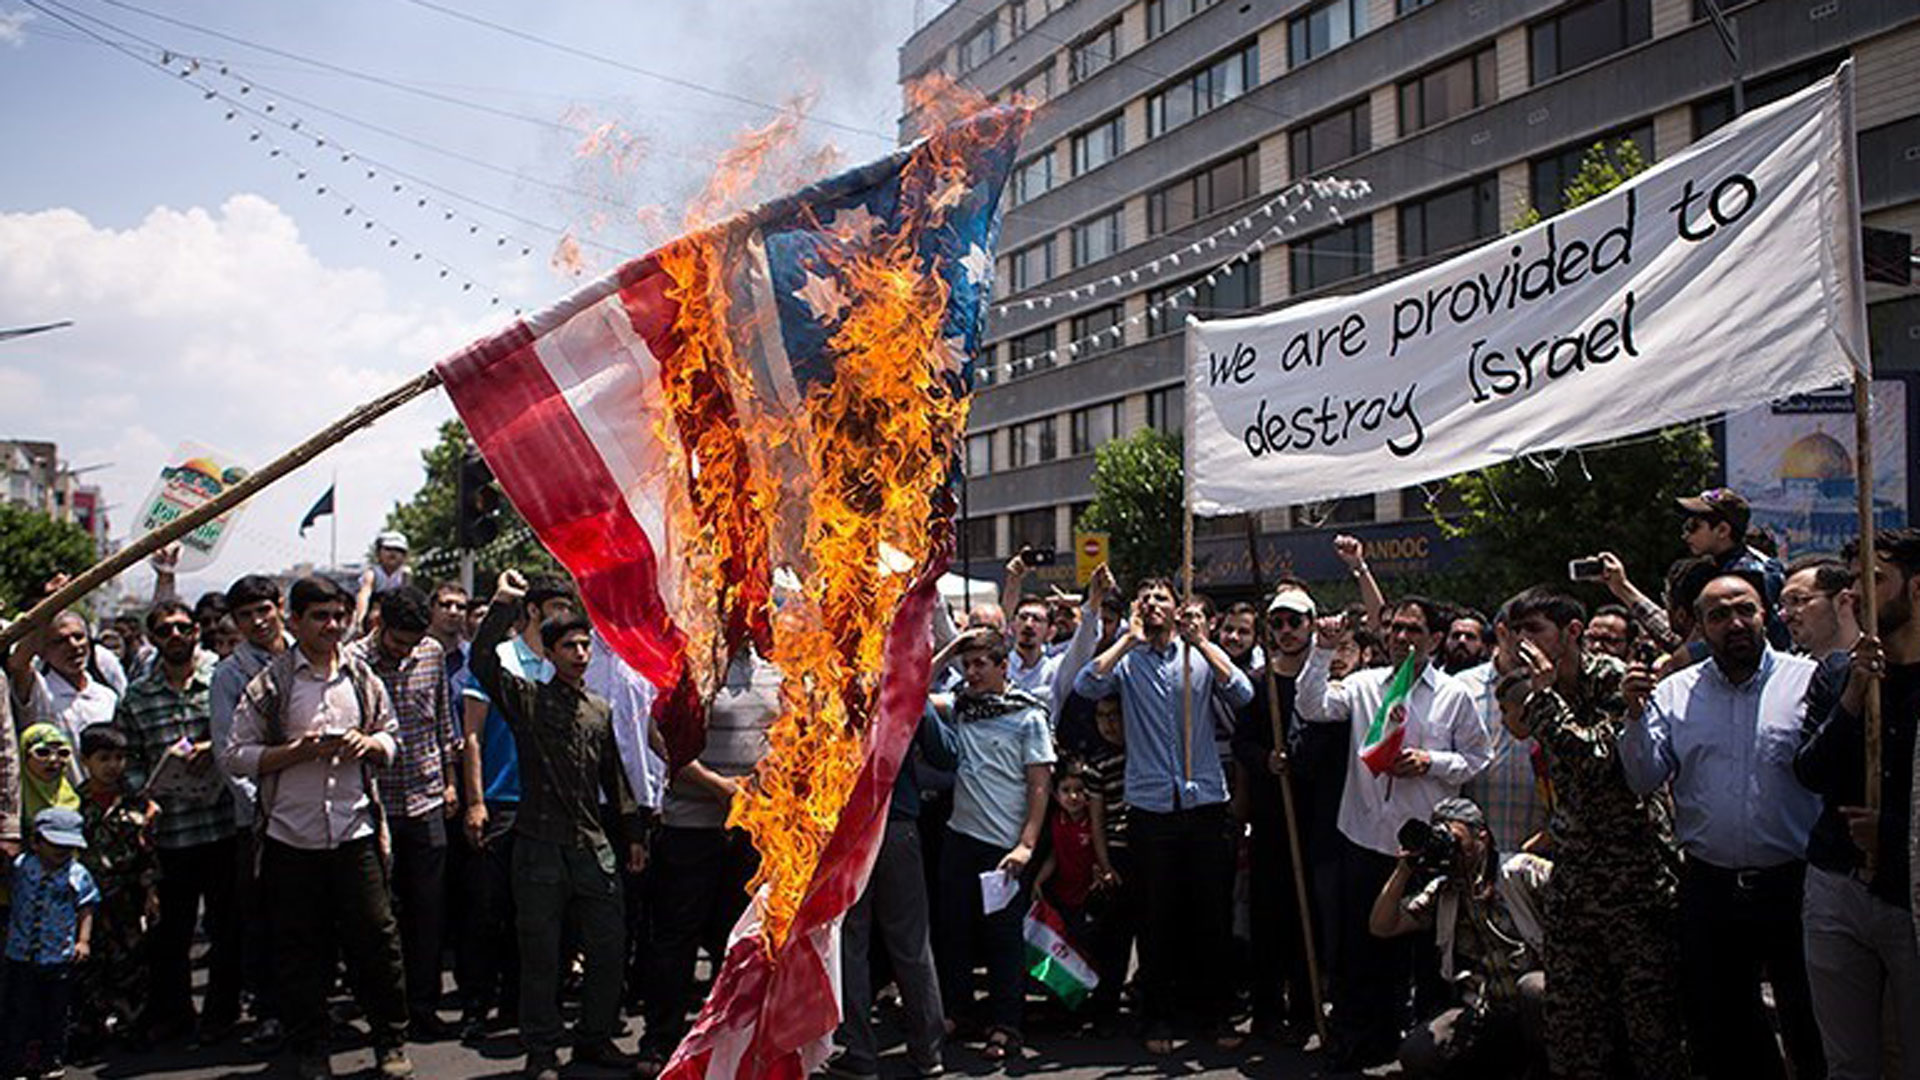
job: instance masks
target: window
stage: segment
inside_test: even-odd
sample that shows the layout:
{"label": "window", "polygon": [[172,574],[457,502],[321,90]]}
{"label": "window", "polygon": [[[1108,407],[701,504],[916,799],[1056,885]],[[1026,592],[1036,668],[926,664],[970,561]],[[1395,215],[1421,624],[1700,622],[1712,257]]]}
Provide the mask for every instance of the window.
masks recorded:
{"label": "window", "polygon": [[1402,16],[1431,5],[1437,0],[1397,0],[1396,14]]}
{"label": "window", "polygon": [[1219,0],[1148,0],[1146,15],[1146,35],[1150,41],[1214,5]]}
{"label": "window", "polygon": [[1289,132],[1290,167],[1293,179],[1303,179],[1369,150],[1371,133],[1370,105],[1367,98],[1361,99]]}
{"label": "window", "polygon": [[967,436],[967,474],[971,477],[979,477],[993,473],[992,438],[990,434],[982,433]]}
{"label": "window", "polygon": [[1050,507],[1036,509],[1017,512],[1010,515],[1010,538],[1013,550],[1017,552],[1029,547],[1057,548],[1055,511]]}
{"label": "window", "polygon": [[1112,160],[1124,151],[1123,115],[1116,113],[1087,130],[1075,135],[1072,141],[1073,172],[1075,176],[1079,176]]}
{"label": "window", "polygon": [[1367,219],[1291,244],[1289,251],[1292,289],[1297,292],[1315,289],[1372,272],[1373,260],[1371,219]]}
{"label": "window", "polygon": [[1009,278],[1011,291],[1018,292],[1033,288],[1050,279],[1054,275],[1053,244],[1051,238],[1016,252],[1009,256],[1010,273]]}
{"label": "window", "polygon": [[1328,0],[1289,20],[1289,65],[1297,66],[1344,45],[1366,31],[1366,0]]}
{"label": "window", "polygon": [[1178,435],[1184,430],[1184,386],[1175,386],[1152,391],[1147,395],[1147,421],[1149,426],[1164,433]]}
{"label": "window", "polygon": [[1017,424],[1010,427],[1010,468],[1020,468],[1054,460],[1057,456],[1057,445],[1053,420],[1049,418]]}
{"label": "window", "polygon": [[1416,259],[1465,247],[1480,239],[1494,235],[1499,229],[1497,186],[1494,176],[1487,176],[1402,205],[1399,212],[1399,236],[1400,254],[1403,259]]}
{"label": "window", "polygon": [[1151,236],[1184,228],[1198,220],[1253,196],[1259,189],[1257,151],[1248,151],[1151,192],[1148,197],[1148,229]]}
{"label": "window", "polygon": [[1011,88],[1010,99],[1023,101],[1035,106],[1043,104],[1052,98],[1054,93],[1054,66],[1050,61],[1029,74]]}
{"label": "window", "polygon": [[963,75],[984,65],[998,48],[998,23],[997,15],[985,22],[962,41],[959,47],[959,70]]}
{"label": "window", "polygon": [[962,518],[959,539],[959,554],[962,560],[987,559],[997,559],[1000,553],[997,549],[997,524],[995,514],[978,515]]}
{"label": "window", "polygon": [[1589,0],[1529,28],[1532,83],[1537,84],[1651,38],[1651,0]]}
{"label": "window", "polygon": [[1117,436],[1120,425],[1120,403],[1118,400],[1075,410],[1070,415],[1071,439],[1071,452],[1075,455],[1082,455],[1091,453]]}
{"label": "window", "polygon": [[1399,85],[1399,109],[1400,133],[1404,136],[1445,121],[1496,99],[1497,89],[1494,48],[1489,47],[1429,71]]}
{"label": "window", "polygon": [[1122,211],[1117,208],[1107,213],[1074,227],[1072,231],[1072,250],[1074,267],[1083,267],[1111,256],[1123,248]]}
{"label": "window", "polygon": [[1053,181],[1053,155],[1050,149],[1040,155],[1016,166],[1012,179],[1012,205],[1018,206],[1038,197],[1051,189]]}
{"label": "window", "polygon": [[1250,44],[1202,68],[1183,76],[1168,88],[1149,96],[1147,103],[1148,137],[1157,137],[1244,94],[1258,83],[1257,46]]}
{"label": "window", "polygon": [[1109,66],[1116,60],[1119,54],[1120,20],[1114,20],[1072,45],[1070,50],[1069,85],[1077,84]]}
{"label": "window", "polygon": [[1016,39],[1028,32],[1034,12],[1029,9],[1038,9],[1038,13],[1043,19],[1045,15],[1044,0],[1013,0],[1008,5],[1010,21],[1010,37]]}
{"label": "window", "polygon": [[1620,162],[1620,143],[1627,140],[1633,143],[1643,163],[1651,164],[1653,137],[1652,124],[1644,123],[1633,128],[1578,142],[1546,156],[1534,159],[1530,164],[1530,197],[1532,207],[1543,217],[1553,216],[1566,208],[1564,192],[1569,183],[1578,175],[1586,157],[1597,146],[1604,147],[1603,151],[1617,166]]}
{"label": "window", "polygon": [[[1777,74],[1747,81],[1744,88],[1746,106],[1750,110],[1781,99],[1810,85],[1834,71],[1845,54],[1834,54]],[[1695,105],[1693,111],[1693,138],[1697,140],[1733,119],[1731,92],[1714,96]],[[1651,140],[1637,144],[1642,148],[1643,157],[1651,162]]]}
{"label": "window", "polygon": [[1055,358],[1051,355],[1054,345],[1054,333],[1052,325],[1013,338],[1010,342],[1009,378],[1016,378],[1036,370],[1044,370],[1053,366]]}
{"label": "window", "polygon": [[[1149,292],[1148,335],[1180,330],[1188,314],[1194,314],[1204,318],[1241,312],[1259,306],[1260,257],[1256,255],[1231,269],[1218,271],[1214,284],[1208,285],[1203,278],[1164,286]],[[1191,297],[1183,297],[1170,304],[1164,304],[1188,288],[1196,290]]]}
{"label": "window", "polygon": [[1115,350],[1124,345],[1123,307],[1118,303],[1074,317],[1071,322],[1072,339],[1076,344],[1076,356],[1084,358]]}
{"label": "window", "polygon": [[1319,529],[1331,526],[1372,523],[1376,515],[1376,501],[1373,495],[1363,495],[1319,503],[1293,506],[1291,512],[1293,528],[1298,529]]}

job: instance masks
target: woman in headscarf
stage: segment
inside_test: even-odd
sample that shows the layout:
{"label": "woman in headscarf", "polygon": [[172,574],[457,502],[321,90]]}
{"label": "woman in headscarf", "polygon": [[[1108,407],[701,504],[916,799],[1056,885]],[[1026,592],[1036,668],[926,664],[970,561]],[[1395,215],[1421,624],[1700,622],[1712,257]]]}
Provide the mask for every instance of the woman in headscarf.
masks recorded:
{"label": "woman in headscarf", "polygon": [[60,729],[52,724],[40,723],[29,726],[21,735],[22,820],[30,823],[41,810],[51,807],[79,809],[81,799],[69,779],[69,768],[74,749]]}

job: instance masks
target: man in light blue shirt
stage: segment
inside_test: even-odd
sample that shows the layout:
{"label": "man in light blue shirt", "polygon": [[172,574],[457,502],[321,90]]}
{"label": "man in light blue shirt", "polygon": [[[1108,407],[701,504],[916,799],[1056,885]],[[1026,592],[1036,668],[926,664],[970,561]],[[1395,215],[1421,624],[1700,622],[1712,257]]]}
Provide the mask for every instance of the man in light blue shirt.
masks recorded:
{"label": "man in light blue shirt", "polygon": [[1141,880],[1140,981],[1149,1052],[1171,1052],[1174,1022],[1185,1020],[1211,1030],[1221,1048],[1237,1048],[1241,1038],[1230,1028],[1220,972],[1229,970],[1232,852],[1225,777],[1211,726],[1210,702],[1216,690],[1236,710],[1252,702],[1253,684],[1219,646],[1207,640],[1205,619],[1196,606],[1180,614],[1176,641],[1176,599],[1170,581],[1152,578],[1140,584],[1126,631],[1075,678],[1074,690],[1093,700],[1118,692],[1122,700],[1127,754],[1124,790],[1130,810],[1128,830]]}
{"label": "man in light blue shirt", "polygon": [[1760,994],[1762,973],[1773,987],[1782,1033],[1797,1076],[1825,1076],[1824,1058],[1811,1008],[1803,954],[1801,910],[1807,842],[1822,803],[1796,779],[1792,762],[1801,743],[1807,691],[1818,665],[1809,659],[1776,652],[1768,643],[1762,587],[1744,573],[1724,573],[1707,584],[1694,608],[1713,658],[1654,684],[1646,667],[1634,664],[1621,685],[1631,719],[1619,737],[1620,761],[1629,786],[1642,796],[1670,783],[1680,844],[1686,857],[1680,883],[1683,997],[1694,1042],[1694,1066],[1710,1077],[1782,1077],[1784,1072]]}

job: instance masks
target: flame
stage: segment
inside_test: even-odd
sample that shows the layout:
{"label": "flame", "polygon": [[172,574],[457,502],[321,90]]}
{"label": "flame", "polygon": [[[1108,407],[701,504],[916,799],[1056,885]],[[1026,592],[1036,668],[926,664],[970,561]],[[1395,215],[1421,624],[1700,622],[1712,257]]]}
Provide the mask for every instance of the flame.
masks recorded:
{"label": "flame", "polygon": [[[737,264],[747,230],[723,225],[680,238],[655,254],[680,307],[676,356],[663,375],[662,437],[688,481],[668,509],[676,534],[701,538],[684,553],[675,619],[688,636],[689,673],[707,699],[733,654],[751,646],[783,672],[780,714],[769,731],[769,750],[733,807],[728,824],[746,829],[762,857],[752,885],[769,950],[784,941],[863,764],[867,723],[877,703],[887,625],[904,594],[937,551],[951,549],[949,475],[962,444],[968,404],[944,330],[949,287],[916,244],[925,230],[938,227],[968,186],[970,160],[998,131],[963,129],[922,142],[910,155],[901,175],[905,219],[896,231],[822,231],[826,269],[847,303],[826,347],[836,358],[834,378],[812,385],[805,407],[790,409],[742,396],[755,384],[746,365],[754,330],[731,312],[722,268]],[[723,157],[721,169],[687,216],[705,222],[755,189],[793,143],[802,116],[797,107],[751,133]],[[817,150],[794,167],[817,168],[827,157]]]}

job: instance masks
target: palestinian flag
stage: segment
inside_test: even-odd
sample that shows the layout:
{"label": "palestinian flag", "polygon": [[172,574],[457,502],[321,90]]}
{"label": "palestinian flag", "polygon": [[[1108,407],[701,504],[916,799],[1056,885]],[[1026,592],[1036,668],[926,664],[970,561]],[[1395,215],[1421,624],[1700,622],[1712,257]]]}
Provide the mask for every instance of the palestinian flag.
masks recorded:
{"label": "palestinian flag", "polygon": [[1056,910],[1037,895],[1024,921],[1023,932],[1030,975],[1071,1008],[1077,1008],[1099,983],[1097,972],[1071,941],[1064,921]]}
{"label": "palestinian flag", "polygon": [[1389,770],[1402,748],[1408,708],[1407,702],[1418,679],[1423,658],[1411,651],[1385,687],[1381,703],[1372,719],[1359,755],[1361,760],[1376,777]]}

